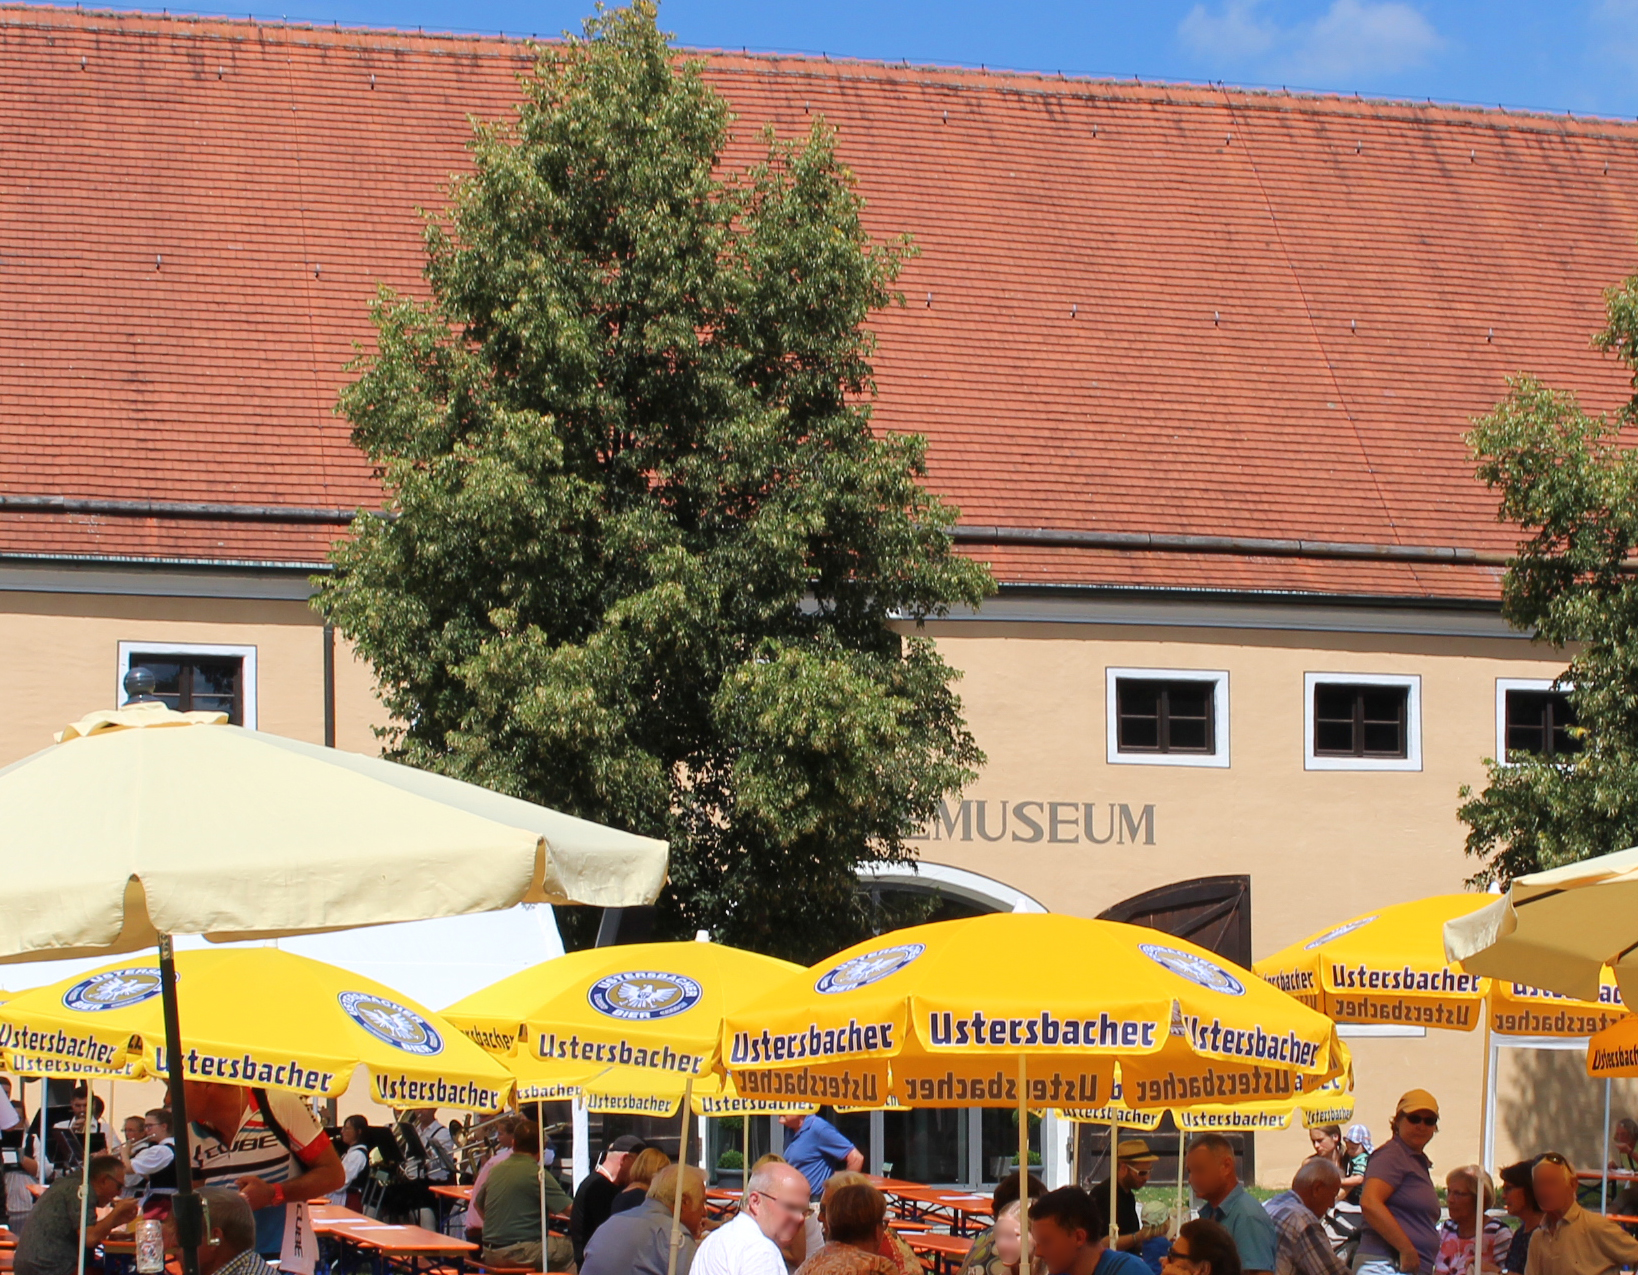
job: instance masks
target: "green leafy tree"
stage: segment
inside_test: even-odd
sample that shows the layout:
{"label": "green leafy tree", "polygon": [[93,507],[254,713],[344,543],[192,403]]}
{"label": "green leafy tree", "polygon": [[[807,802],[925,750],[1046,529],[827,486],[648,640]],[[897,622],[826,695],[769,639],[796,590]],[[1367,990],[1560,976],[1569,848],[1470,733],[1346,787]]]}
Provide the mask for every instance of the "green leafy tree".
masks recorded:
{"label": "green leafy tree", "polygon": [[1477,796],[1464,786],[1460,818],[1469,825],[1467,850],[1484,860],[1477,882],[1501,881],[1638,844],[1638,563],[1638,453],[1622,443],[1620,430],[1638,425],[1638,275],[1606,291],[1607,327],[1593,339],[1595,347],[1616,356],[1632,375],[1633,398],[1612,415],[1589,416],[1573,395],[1549,388],[1528,375],[1512,379],[1508,396],[1470,432],[1481,480],[1500,493],[1500,517],[1528,533],[1507,573],[1503,589],[1503,612],[1510,623],[1571,654],[1561,681],[1576,710],[1581,751],[1571,761],[1516,753],[1505,764],[1489,763],[1487,787]]}
{"label": "green leafy tree", "polygon": [[647,4],[594,15],[582,36],[542,50],[513,121],[479,126],[446,218],[428,223],[425,300],[383,292],[374,309],[378,350],[360,358],[340,405],[389,492],[391,517],[360,516],[319,586],[317,604],[371,663],[396,726],[388,742],[397,759],[672,842],[671,881],[659,907],[662,932],[675,937],[706,927],[727,943],[813,960],[870,931],[855,869],[910,857],[906,840],[983,762],[952,690],[956,675],[916,626],[993,590],[987,568],[952,553],[948,529],[958,515],[924,488],[924,439],[872,430],[871,313],[901,299],[891,289],[911,242],[873,240],[861,223],[862,201],[822,121],[797,140],[762,133],[758,162],[735,171],[724,161],[733,117],[693,63],[679,63]]}

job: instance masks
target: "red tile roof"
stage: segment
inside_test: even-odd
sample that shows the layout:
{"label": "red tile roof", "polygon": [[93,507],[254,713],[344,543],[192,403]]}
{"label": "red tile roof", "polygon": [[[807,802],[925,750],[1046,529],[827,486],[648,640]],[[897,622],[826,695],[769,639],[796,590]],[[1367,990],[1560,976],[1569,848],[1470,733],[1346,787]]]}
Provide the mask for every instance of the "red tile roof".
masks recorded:
{"label": "red tile roof", "polygon": [[[1500,397],[1508,371],[1532,369],[1604,409],[1623,397],[1619,368],[1589,350],[1604,287],[1634,268],[1638,210],[1638,124],[1466,109],[799,59],[711,55],[709,77],[741,116],[741,154],[765,120],[791,134],[825,114],[860,181],[877,232],[912,231],[923,251],[901,280],[909,306],[879,316],[879,425],[929,435],[932,484],[962,509],[964,524],[1508,549],[1460,440],[1468,420]],[[438,208],[448,174],[464,166],[468,115],[505,116],[529,56],[518,42],[109,14],[0,5],[0,307],[0,494],[331,507],[376,503],[380,495],[332,406],[376,282],[419,287],[418,205]],[[967,546],[1012,581],[1494,598],[1497,568],[1121,550]],[[308,562],[320,559],[332,526],[0,511],[0,552]]]}

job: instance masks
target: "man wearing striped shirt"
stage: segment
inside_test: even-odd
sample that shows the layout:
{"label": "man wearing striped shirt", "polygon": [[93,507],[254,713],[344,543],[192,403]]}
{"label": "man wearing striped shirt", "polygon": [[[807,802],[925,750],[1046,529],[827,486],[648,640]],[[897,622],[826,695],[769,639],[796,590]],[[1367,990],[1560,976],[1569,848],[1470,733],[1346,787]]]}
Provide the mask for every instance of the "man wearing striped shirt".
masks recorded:
{"label": "man wearing striped shirt", "polygon": [[235,1186],[256,1213],[256,1251],[269,1261],[279,1257],[283,1242],[286,1204],[323,1197],[345,1185],[345,1171],[331,1142],[304,1099],[293,1093],[192,1080],[186,1082],[186,1097],[192,1130],[191,1162],[196,1186]]}

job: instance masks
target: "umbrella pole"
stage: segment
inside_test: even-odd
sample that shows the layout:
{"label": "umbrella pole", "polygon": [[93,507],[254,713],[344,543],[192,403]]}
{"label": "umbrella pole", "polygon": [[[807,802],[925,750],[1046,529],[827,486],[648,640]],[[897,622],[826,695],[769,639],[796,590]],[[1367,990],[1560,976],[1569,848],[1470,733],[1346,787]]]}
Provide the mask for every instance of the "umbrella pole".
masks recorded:
{"label": "umbrella pole", "polygon": [[1487,1173],[1485,1135],[1489,1111],[1490,1062],[1491,1052],[1489,1007],[1486,1003],[1481,1005],[1483,1023],[1482,1052],[1481,1116],[1479,1130],[1479,1154],[1474,1185],[1476,1195],[1473,1275],[1484,1275],[1483,1254],[1483,1238],[1486,1213],[1484,1198],[1484,1177]]}
{"label": "umbrella pole", "polygon": [[1110,1191],[1108,1229],[1110,1248],[1118,1248],[1118,1163],[1118,1123],[1114,1120],[1110,1121]]}
{"label": "umbrella pole", "polygon": [[1027,1065],[1025,1057],[1021,1054],[1018,1060],[1018,1096],[1019,1150],[1020,1220],[1020,1271],[1026,1272],[1031,1269],[1031,1248],[1030,1241],[1028,1151],[1029,1138],[1027,1092]]}
{"label": "umbrella pole", "polygon": [[87,1235],[87,1213],[94,1209],[89,1168],[91,1156],[91,1133],[96,1120],[94,1112],[94,1092],[89,1073],[85,1082],[86,1094],[86,1112],[83,1130],[83,1143],[80,1187],[79,1192],[81,1203],[79,1223],[79,1239],[77,1259],[77,1275],[85,1275],[85,1251]]}
{"label": "umbrella pole", "polygon": [[1183,1127],[1178,1123],[1177,1136],[1177,1172],[1176,1209],[1171,1228],[1171,1236],[1175,1239],[1183,1222],[1184,1202],[1184,1159],[1185,1151]]}
{"label": "umbrella pole", "polygon": [[177,1189],[172,1205],[181,1253],[183,1275],[199,1275],[198,1246],[202,1239],[203,1205],[194,1189],[191,1159],[190,1138],[181,1055],[181,1036],[172,937],[162,932],[158,943],[165,1038],[167,1084],[171,1104]]}
{"label": "umbrella pole", "polygon": [[1612,1081],[1606,1077],[1604,1092],[1603,1143],[1602,1158],[1601,1205],[1600,1213],[1607,1213],[1609,1208],[1608,1194],[1610,1155],[1611,1109],[1611,1091]]}
{"label": "umbrella pole", "polygon": [[541,1222],[542,1270],[547,1268],[547,1250],[549,1246],[549,1219],[546,1204],[546,1193],[545,1176],[547,1169],[544,1154],[545,1147],[544,1118],[544,1102],[541,1100],[536,1102],[537,1112],[537,1157],[538,1165],[537,1182],[539,1194],[539,1205]]}
{"label": "umbrella pole", "polygon": [[675,1184],[669,1245],[667,1275],[676,1275],[677,1262],[681,1236],[680,1213],[686,1181],[685,1168],[687,1164],[687,1144],[690,1128],[693,1075],[689,1072],[686,1076],[682,1105],[681,1133],[677,1161],[677,1176]]}

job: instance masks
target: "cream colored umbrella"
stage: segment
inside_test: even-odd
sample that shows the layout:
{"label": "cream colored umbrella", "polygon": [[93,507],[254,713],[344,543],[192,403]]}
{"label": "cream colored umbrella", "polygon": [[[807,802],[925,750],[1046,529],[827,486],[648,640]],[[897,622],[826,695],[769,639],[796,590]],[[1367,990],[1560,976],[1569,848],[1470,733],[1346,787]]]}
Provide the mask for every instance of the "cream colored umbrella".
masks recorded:
{"label": "cream colored umbrella", "polygon": [[61,742],[0,771],[0,851],[8,865],[7,888],[0,897],[0,961],[48,952],[54,957],[113,955],[155,945],[160,933],[199,933],[225,941],[497,910],[525,901],[619,907],[651,903],[665,880],[667,846],[413,767],[226,725],[224,714],[179,714],[152,703],[91,715],[62,733]]}
{"label": "cream colored umbrella", "polygon": [[1584,1001],[1599,1002],[1602,967],[1610,965],[1626,1006],[1638,1004],[1638,847],[1515,879],[1506,893],[1482,909],[1447,923],[1444,929],[1446,952],[1470,972],[1545,989]]}
{"label": "cream colored umbrella", "polygon": [[[8,887],[0,896],[0,962],[52,957],[118,955],[158,943],[168,1059],[182,1055],[171,933],[200,933],[217,940],[278,936],[489,911],[531,901],[619,907],[651,903],[665,881],[667,846],[411,767],[230,726],[222,713],[177,713],[154,701],[90,715],[61,733],[56,744],[0,771],[0,854],[8,865]],[[169,1075],[177,1139],[178,1211],[185,1270],[195,1272],[200,1218],[192,1184],[181,1068]]]}

